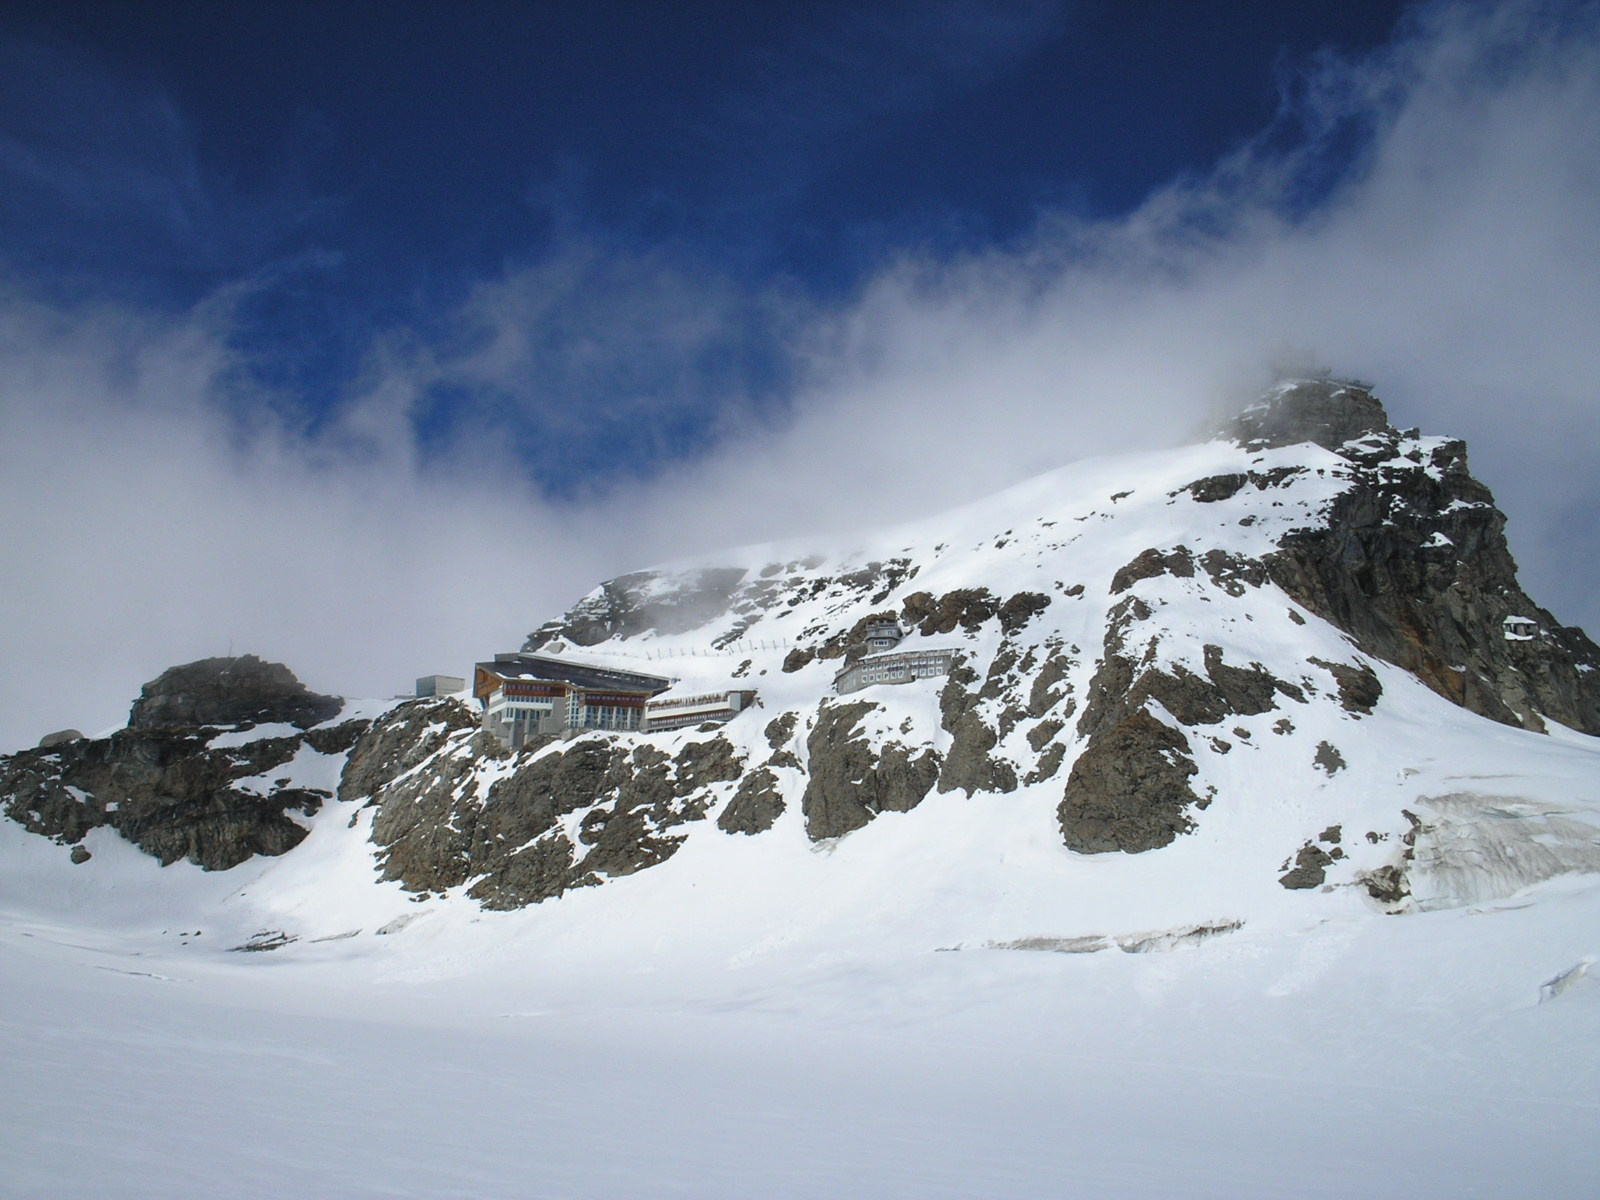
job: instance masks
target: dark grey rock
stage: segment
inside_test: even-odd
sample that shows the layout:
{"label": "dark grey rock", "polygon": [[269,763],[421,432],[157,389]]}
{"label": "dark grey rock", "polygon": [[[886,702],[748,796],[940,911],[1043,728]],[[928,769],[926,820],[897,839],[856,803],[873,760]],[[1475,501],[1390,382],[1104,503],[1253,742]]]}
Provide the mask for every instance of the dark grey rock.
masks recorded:
{"label": "dark grey rock", "polygon": [[[440,749],[453,734],[478,727],[478,718],[469,707],[456,700],[423,698],[400,704],[356,736],[341,776],[338,791],[340,801],[367,800],[389,783],[422,763]],[[342,740],[343,732],[332,736]]]}
{"label": "dark grey rock", "polygon": [[1313,762],[1316,767],[1322,770],[1330,777],[1345,768],[1346,764],[1340,751],[1328,741],[1324,740],[1319,742]]}
{"label": "dark grey rock", "polygon": [[769,769],[762,767],[750,772],[743,777],[731,801],[718,818],[718,825],[724,832],[752,835],[769,830],[786,807],[779,785],[778,777]]}
{"label": "dark grey rock", "polygon": [[206,659],[169,669],[155,680],[145,684],[130,713],[128,729],[145,731],[208,726],[285,723],[304,729],[331,719],[344,707],[342,699],[311,693],[284,664],[266,662],[252,655]]}
{"label": "dark grey rock", "polygon": [[1274,401],[1251,406],[1220,429],[1220,435],[1257,450],[1311,442],[1333,451],[1372,432],[1392,432],[1383,406],[1366,388],[1344,381],[1328,379],[1301,379]]}
{"label": "dark grey rock", "polygon": [[1195,826],[1190,812],[1208,803],[1191,790],[1188,780],[1196,771],[1186,736],[1142,710],[1134,712],[1091,741],[1074,763],[1057,815],[1066,846],[1081,853],[1141,852],[1166,845]]}
{"label": "dark grey rock", "polygon": [[1036,752],[1041,751],[1064,727],[1064,722],[1060,720],[1048,720],[1041,722],[1027,734],[1027,739],[1032,749]]}
{"label": "dark grey rock", "polygon": [[[964,660],[958,658],[941,691],[940,702],[942,726],[953,736],[938,777],[938,790],[943,793],[959,789],[971,795],[977,792],[1012,792],[1018,784],[1015,768],[992,754],[1001,734],[984,718],[982,702],[987,699],[998,699],[1004,690],[1003,680],[1010,661],[1014,662],[1014,653],[1003,646],[982,688],[975,692],[969,689],[978,676]],[[1025,710],[1019,708],[1001,714],[1000,720],[1009,724],[1020,718]]]}
{"label": "dark grey rock", "polygon": [[321,791],[277,785],[265,793],[235,786],[237,781],[267,773],[289,762],[299,750],[303,735],[263,739],[233,747],[208,749],[209,729],[124,729],[105,739],[84,739],[22,752],[0,761],[0,800],[8,816],[32,832],[69,844],[79,842],[90,829],[106,825],[166,865],[184,857],[209,870],[225,870],[257,854],[280,855],[299,843],[307,832],[290,814],[311,815],[330,797]]}
{"label": "dark grey rock", "polygon": [[307,730],[305,742],[319,753],[330,755],[347,753],[352,749],[361,736],[372,725],[370,720],[363,718],[346,721],[336,726],[326,726]]}
{"label": "dark grey rock", "polygon": [[493,874],[482,876],[466,893],[489,910],[509,911],[561,895],[573,884],[574,849],[571,842],[561,836],[547,835],[510,854]]}
{"label": "dark grey rock", "polygon": [[[1290,532],[1263,562],[1273,581],[1300,604],[1351,636],[1361,651],[1406,669],[1446,699],[1497,721],[1540,730],[1544,716],[1591,734],[1600,734],[1600,650],[1580,629],[1564,627],[1522,592],[1504,536],[1504,520],[1488,490],[1470,474],[1463,444],[1450,441],[1408,458],[1371,393],[1323,381],[1295,389],[1279,403],[1248,415],[1234,433],[1245,441],[1312,440],[1344,456],[1352,486],[1338,496],[1317,526]],[[1532,619],[1542,632],[1527,641],[1506,638],[1504,620],[1514,616]],[[1369,701],[1341,686],[1341,695],[1355,712]]]}
{"label": "dark grey rock", "polygon": [[740,779],[742,762],[731,743],[725,737],[716,737],[703,742],[690,742],[684,745],[675,757],[676,771],[675,795],[685,797],[703,790],[711,784]]}
{"label": "dark grey rock", "polygon": [[824,701],[807,742],[810,775],[801,803],[808,836],[814,841],[838,837],[862,827],[881,811],[910,811],[927,795],[939,773],[939,757],[930,749],[914,755],[911,749],[893,740],[876,748],[858,727],[863,717],[879,707],[870,701],[841,704]]}
{"label": "dark grey rock", "polygon": [[1103,660],[1090,685],[1088,702],[1078,726],[1080,736],[1090,739],[1154,700],[1163,706],[1185,727],[1215,724],[1231,716],[1259,714],[1277,708],[1276,696],[1281,693],[1304,699],[1297,686],[1278,680],[1258,664],[1238,668],[1224,663],[1221,648],[1209,644],[1202,649],[1206,676],[1197,675],[1180,665],[1168,671],[1142,666],[1129,656],[1111,650]]}
{"label": "dark grey rock", "polygon": [[1188,492],[1195,501],[1201,503],[1213,503],[1230,499],[1245,487],[1248,482],[1248,476],[1243,473],[1231,473],[1209,477],[1195,481],[1180,490]]}
{"label": "dark grey rock", "polygon": [[1028,786],[1047,781],[1057,774],[1064,760],[1067,749],[1066,745],[1058,742],[1049,746],[1040,755],[1034,767],[1023,780]]}
{"label": "dark grey rock", "polygon": [[817,648],[809,647],[795,647],[786,654],[781,670],[785,673],[793,673],[801,669],[817,658]]}
{"label": "dark grey rock", "polygon": [[1365,664],[1350,664],[1333,662],[1312,656],[1308,661],[1326,670],[1333,675],[1337,686],[1341,705],[1345,710],[1357,714],[1370,714],[1382,694],[1382,685],[1370,667]]}
{"label": "dark grey rock", "polygon": [[377,776],[371,776],[374,812],[369,839],[380,848],[379,860],[382,878],[399,881],[412,892],[441,892],[464,883],[470,877],[481,799],[476,781],[471,778],[476,768],[475,756],[463,746],[460,753],[435,756],[425,770],[415,770],[422,762],[414,763],[402,779],[398,771],[379,782]]}
{"label": "dark grey rock", "polygon": [[1063,720],[1071,717],[1075,704],[1071,697],[1071,686],[1065,682],[1077,663],[1074,658],[1054,647],[1034,675],[1028,694],[1027,712],[1030,717],[1039,718],[1052,711],[1065,700],[1066,704],[1061,713]]}
{"label": "dark grey rock", "polygon": [[1126,591],[1139,581],[1164,575],[1186,578],[1194,577],[1196,560],[1185,546],[1180,545],[1166,551],[1153,548],[1146,549],[1114,574],[1109,593],[1115,595]]}
{"label": "dark grey rock", "polygon": [[902,606],[902,618],[908,626],[916,626],[921,635],[928,636],[952,633],[957,627],[973,632],[999,613],[1002,602],[984,587],[957,589],[936,598],[929,591],[918,592],[906,597]]}
{"label": "dark grey rock", "polygon": [[771,749],[776,751],[787,747],[794,736],[799,714],[793,710],[782,714],[770,721],[765,728],[764,734]]}
{"label": "dark grey rock", "polygon": [[1007,634],[1012,634],[1017,632],[1036,616],[1044,611],[1051,603],[1050,597],[1043,593],[1024,591],[1015,594],[1008,598],[1001,607],[998,614],[1002,630]]}
{"label": "dark grey rock", "polygon": [[[606,734],[585,737],[518,755],[518,768],[482,792],[475,777],[488,741],[483,734],[457,735],[455,743],[379,791],[371,838],[379,846],[383,874],[415,892],[437,892],[468,884],[468,894],[490,909],[516,908],[656,865],[674,854],[684,838],[670,829],[705,816],[713,799],[708,787],[739,778],[744,766],[725,737],[687,744],[672,758],[657,747]],[[575,840],[562,831],[570,815],[579,814]]]}
{"label": "dark grey rock", "polygon": [[530,634],[522,649],[534,652],[560,636],[580,646],[591,646],[610,639],[632,637],[652,630],[662,634],[679,634],[695,629],[728,612],[734,592],[748,573],[744,568],[708,568],[670,577],[654,571],[635,572],[606,582],[559,619]]}
{"label": "dark grey rock", "polygon": [[1307,841],[1296,854],[1293,867],[1280,877],[1279,882],[1285,888],[1291,890],[1303,890],[1320,887],[1326,880],[1326,868],[1332,864],[1333,858],[1319,846]]}
{"label": "dark grey rock", "polygon": [[1269,575],[1262,563],[1258,560],[1217,549],[1212,549],[1199,556],[1196,561],[1215,585],[1230,595],[1236,597],[1244,595],[1248,588],[1262,586],[1269,581]]}

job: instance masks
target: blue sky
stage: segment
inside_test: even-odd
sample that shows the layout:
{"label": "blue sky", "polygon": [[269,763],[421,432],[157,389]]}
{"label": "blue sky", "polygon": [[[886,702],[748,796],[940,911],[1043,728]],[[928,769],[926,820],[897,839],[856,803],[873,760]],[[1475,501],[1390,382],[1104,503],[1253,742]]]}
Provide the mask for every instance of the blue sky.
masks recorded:
{"label": "blue sky", "polygon": [[[1171,444],[1255,386],[1272,360],[1308,357],[1376,382],[1397,423],[1469,438],[1475,467],[1500,498],[1529,589],[1566,621],[1600,627],[1600,415],[1600,11],[1589,0],[1436,0],[1430,3],[961,2],[742,4],[8,2],[0,11],[0,510],[0,553],[22,566],[1,602],[0,661],[30,679],[78,662],[104,675],[114,711],[166,665],[232,649],[281,658],[324,689],[369,695],[508,646],[604,576],[682,554],[929,513],[1085,455]],[[0,711],[0,745],[118,715],[74,687]],[[891,442],[941,472],[878,472],[873,448]]]}
{"label": "blue sky", "polygon": [[[10,272],[61,301],[94,294],[180,311],[229,290],[237,368],[292,417],[316,426],[351,395],[377,336],[401,334],[448,355],[474,334],[455,318],[478,282],[580,257],[583,269],[537,331],[543,372],[535,396],[439,386],[414,416],[425,449],[447,440],[477,404],[497,407],[539,484],[559,491],[701,447],[718,401],[780,406],[793,382],[793,325],[810,307],[837,305],[903,251],[951,255],[1027,237],[1044,211],[1115,217],[1182,172],[1202,172],[1236,143],[1268,126],[1316,55],[1365,52],[1392,35],[1399,4],[926,2],[860,4],[66,3],[8,4],[4,32],[3,261]],[[546,445],[541,409],[617,403],[617,393],[655,400],[646,428],[596,419]],[[595,363],[583,351],[622,307],[640,352]],[[642,294],[666,291],[721,312],[715,325],[690,331]],[[264,403],[252,387],[237,402]]]}

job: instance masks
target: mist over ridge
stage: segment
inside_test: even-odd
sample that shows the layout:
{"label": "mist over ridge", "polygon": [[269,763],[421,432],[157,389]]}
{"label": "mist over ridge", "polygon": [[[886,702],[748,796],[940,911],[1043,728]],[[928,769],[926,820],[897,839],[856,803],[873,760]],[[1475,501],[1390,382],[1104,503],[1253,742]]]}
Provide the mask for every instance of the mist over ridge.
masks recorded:
{"label": "mist over ridge", "polygon": [[[1566,622],[1595,627],[1597,418],[1600,129],[1600,40],[1593,6],[1439,4],[1416,9],[1393,44],[1365,58],[1310,63],[1274,125],[1202,174],[1179,177],[1124,217],[1094,220],[1046,210],[1016,243],[946,255],[902,247],[844,300],[814,300],[785,283],[740,284],[667,248],[650,255],[577,231],[537,263],[508,263],[430,330],[375,330],[359,384],[318,422],[299,419],[265,395],[253,406],[236,333],[250,281],[177,314],[118,302],[57,302],[25,275],[8,276],[0,309],[0,457],[7,561],[24,565],[6,594],[4,661],[31,689],[5,707],[0,743],[11,749],[60,726],[110,727],[140,683],[174,663],[234,649],[283,660],[325,692],[389,694],[423,672],[451,669],[519,636],[606,576],[732,544],[842,531],[942,510],[1080,457],[1179,443],[1216,409],[1250,395],[1286,355],[1372,380],[1396,424],[1468,439],[1475,472],[1495,489],[1528,590]],[[523,461],[530,445],[589,455],[586,421],[636,426],[648,450],[632,469],[553,494],[530,482]],[[698,356],[727,347],[751,311],[782,351],[777,392],[752,395],[739,379],[699,395]],[[614,401],[551,407],[539,391],[540,362],[578,345],[595,357],[581,377],[619,388]],[[1363,148],[1333,188],[1310,187],[1333,145],[1357,129]],[[429,434],[441,394],[458,398],[445,437]],[[626,391],[639,377],[685,380],[683,389]]]}

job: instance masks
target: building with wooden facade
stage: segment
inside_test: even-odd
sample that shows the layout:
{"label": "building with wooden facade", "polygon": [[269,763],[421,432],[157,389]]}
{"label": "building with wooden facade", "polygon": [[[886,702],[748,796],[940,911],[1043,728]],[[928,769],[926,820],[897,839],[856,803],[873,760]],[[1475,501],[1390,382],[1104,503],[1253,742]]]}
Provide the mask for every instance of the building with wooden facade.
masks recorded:
{"label": "building with wooden facade", "polygon": [[516,749],[534,734],[556,733],[571,729],[640,730],[646,727],[646,705],[651,697],[671,687],[671,679],[580,664],[559,658],[522,653],[508,653],[475,665],[474,695],[483,706],[483,727]]}

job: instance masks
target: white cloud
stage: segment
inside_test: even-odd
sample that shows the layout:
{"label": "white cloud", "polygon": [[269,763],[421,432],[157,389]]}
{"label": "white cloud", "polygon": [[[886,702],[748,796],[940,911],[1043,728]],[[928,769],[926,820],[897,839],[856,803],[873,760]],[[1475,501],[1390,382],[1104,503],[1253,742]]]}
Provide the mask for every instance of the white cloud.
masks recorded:
{"label": "white cloud", "polygon": [[[316,688],[358,694],[404,688],[416,673],[456,670],[510,643],[606,575],[682,553],[919,513],[974,496],[1079,455],[1178,441],[1278,350],[1305,346],[1335,370],[1376,380],[1396,423],[1469,438],[1477,471],[1503,502],[1529,590],[1564,619],[1599,627],[1600,447],[1600,21],[1593,6],[1494,4],[1426,8],[1404,41],[1362,63],[1316,63],[1292,115],[1308,132],[1288,153],[1247,145],[1209,177],[1178,181],[1126,219],[1089,224],[1050,217],[1028,244],[948,262],[906,259],[886,269],[849,305],[823,316],[775,302],[804,377],[780,419],[720,396],[713,448],[584,502],[543,502],[518,481],[508,443],[528,436],[541,394],[486,409],[443,459],[418,455],[410,422],[436,385],[516,381],[571,342],[537,300],[562,280],[550,263],[483,284],[462,317],[493,335],[460,349],[392,338],[376,349],[363,396],[311,442],[268,427],[244,431],[220,416],[213,395],[230,362],[215,314],[170,321],[107,310],[51,311],[13,294],[0,299],[0,549],[8,565],[0,654],[12,692],[0,711],[0,747],[22,744],[55,727],[115,724],[140,683],[171,663],[234,649],[284,659]],[[696,348],[714,344],[745,315],[717,284],[612,264],[622,325],[655,339],[642,366],[632,335],[592,343],[601,378],[664,377],[672,385],[626,410],[632,422],[685,403]],[[1352,179],[1299,217],[1280,216],[1331,142],[1357,126],[1373,130],[1369,151]],[[634,284],[649,279],[697,311],[656,313]],[[581,321],[605,329],[605,303]]]}

